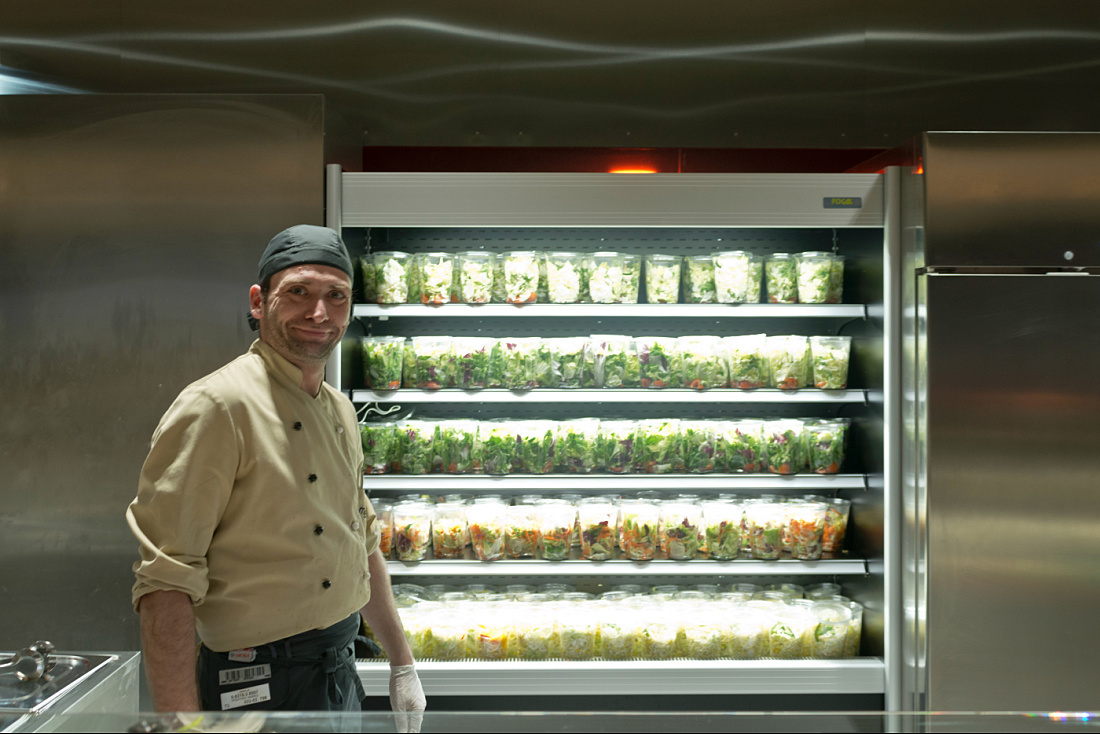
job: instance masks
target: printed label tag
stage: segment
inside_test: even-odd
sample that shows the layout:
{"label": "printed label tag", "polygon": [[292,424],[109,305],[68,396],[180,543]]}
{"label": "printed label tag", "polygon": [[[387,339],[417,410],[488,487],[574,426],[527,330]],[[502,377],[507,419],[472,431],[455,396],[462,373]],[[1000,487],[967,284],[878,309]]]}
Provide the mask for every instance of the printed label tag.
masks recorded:
{"label": "printed label tag", "polygon": [[271,678],[271,664],[262,664],[260,665],[243,668],[226,669],[219,672],[219,684],[223,686],[238,683],[244,683]]}
{"label": "printed label tag", "polygon": [[253,662],[256,658],[256,651],[252,648],[234,650],[228,653],[228,660],[234,662],[248,663]]}
{"label": "printed label tag", "polygon": [[264,684],[254,687],[241,689],[221,694],[221,710],[227,710],[250,705],[271,700],[269,684]]}

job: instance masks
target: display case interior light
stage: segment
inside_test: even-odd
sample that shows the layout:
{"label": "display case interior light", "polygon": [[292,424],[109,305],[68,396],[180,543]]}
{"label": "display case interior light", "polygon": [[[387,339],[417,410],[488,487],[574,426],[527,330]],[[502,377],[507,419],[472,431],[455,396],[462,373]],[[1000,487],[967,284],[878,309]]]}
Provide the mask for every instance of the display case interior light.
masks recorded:
{"label": "display case interior light", "polygon": [[655,168],[634,166],[630,166],[628,167],[615,167],[609,170],[609,173],[618,174],[653,174],[658,172]]}

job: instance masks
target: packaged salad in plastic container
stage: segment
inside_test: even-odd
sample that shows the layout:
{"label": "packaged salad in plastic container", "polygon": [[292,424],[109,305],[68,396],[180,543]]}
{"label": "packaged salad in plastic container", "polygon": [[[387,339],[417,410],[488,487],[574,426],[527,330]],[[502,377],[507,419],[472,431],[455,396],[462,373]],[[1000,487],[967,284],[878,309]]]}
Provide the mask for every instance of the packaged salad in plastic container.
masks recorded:
{"label": "packaged salad in plastic container", "polygon": [[555,464],[558,471],[574,474],[588,474],[599,470],[599,443],[600,421],[595,418],[584,418],[559,421],[557,425],[557,434],[554,455]]}
{"label": "packaged salad in plastic container", "polygon": [[845,336],[809,336],[812,363],[813,383],[815,387],[823,389],[846,389],[851,347],[851,337]]}
{"label": "packaged salad in plastic container", "polygon": [[[592,364],[595,388],[616,388],[627,387],[638,370],[632,337],[621,335],[591,335],[587,347],[592,356],[586,361]],[[631,362],[636,363],[632,367]]]}
{"label": "packaged salad in plastic container", "polygon": [[721,470],[730,473],[754,473],[762,471],[764,467],[764,454],[762,442],[762,422],[753,420],[735,420],[731,421],[720,421],[717,428],[718,434],[717,446]]}
{"label": "packaged salad in plastic container", "polygon": [[456,267],[458,272],[456,277],[458,298],[461,302],[471,304],[489,303],[492,299],[494,254],[482,251],[472,251],[459,254],[457,258]]}
{"label": "packaged salad in plastic container", "polygon": [[[534,388],[538,386],[538,351],[541,341],[539,337],[501,338],[500,343],[501,372],[503,379],[503,387],[515,390],[525,390]],[[496,357],[496,353],[492,354],[491,359]]]}
{"label": "packaged salad in plastic container", "polygon": [[393,462],[397,459],[400,436],[397,431],[395,422],[383,422],[361,423],[360,428],[364,457],[364,473],[369,474],[382,474],[391,472]]}
{"label": "packaged salad in plastic container", "polygon": [[677,339],[677,350],[681,361],[684,386],[694,389],[726,388],[729,383],[727,360],[721,348],[721,339],[715,336],[687,336]]}
{"label": "packaged salad in plastic container", "polygon": [[408,302],[410,272],[414,262],[414,256],[409,253],[393,251],[374,252],[373,261],[375,271],[376,299],[378,304],[399,304]]}
{"label": "packaged salad in plastic container", "polygon": [[816,623],[814,627],[810,657],[824,659],[840,659],[845,657],[845,649],[848,630],[852,617],[851,611],[847,606],[837,603],[825,601],[816,603],[809,609],[815,618]]}
{"label": "packaged salad in plastic container", "polygon": [[701,510],[698,504],[677,499],[661,502],[660,509],[660,531],[662,538],[662,544],[667,550],[669,560],[689,560],[695,558],[700,548],[700,537],[705,537],[701,524]]}
{"label": "packaged salad in plastic container", "polygon": [[362,301],[366,303],[377,303],[377,274],[375,268],[373,254],[367,254],[359,257],[358,262],[361,279],[361,283]]}
{"label": "packaged salad in plastic container", "polygon": [[671,608],[666,608],[662,605],[655,604],[651,609],[646,611],[644,619],[645,629],[643,633],[648,640],[647,651],[649,659],[667,659],[677,656],[677,640],[682,630],[682,625],[676,616],[676,612]]}
{"label": "packaged salad in plastic container", "polygon": [[635,341],[640,368],[640,385],[646,388],[664,388],[676,386],[680,383],[682,367],[676,339],[669,337],[637,337]]}
{"label": "packaged salad in plastic container", "polygon": [[533,303],[537,302],[537,293],[540,274],[539,262],[540,258],[537,252],[530,251],[513,251],[505,253],[503,265],[505,286],[505,302],[516,304]]}
{"label": "packaged salad in plastic container", "polygon": [[539,277],[536,292],[538,302],[549,303],[549,293],[547,267],[547,262],[544,255],[538,256]]}
{"label": "packaged salad in plastic container", "polygon": [[453,386],[452,341],[451,336],[416,336],[410,338],[415,362],[415,387],[423,389],[437,389]]}
{"label": "packaged salad in plastic container", "polygon": [[418,561],[426,558],[431,542],[431,522],[432,508],[429,503],[418,501],[396,503],[393,508],[393,543],[397,559],[405,562]]}
{"label": "packaged salad in plastic container", "polygon": [[742,548],[742,532],[741,528],[743,511],[741,504],[727,500],[709,500],[701,503],[701,507],[706,540],[706,557],[716,560],[732,560],[737,558]]}
{"label": "packaged salad in plastic container", "polygon": [[503,475],[513,473],[517,459],[516,433],[511,421],[505,420],[483,421],[479,426],[479,443],[481,450],[483,467],[486,474]]}
{"label": "packaged salad in plastic container", "polygon": [[715,273],[716,299],[718,303],[758,303],[760,299],[762,264],[753,254],[743,251],[726,251],[713,253],[712,258]]}
{"label": "packaged salad in plastic container", "polygon": [[545,388],[551,387],[554,380],[553,371],[553,361],[550,346],[545,339],[540,339],[535,354],[535,365],[536,387]]}
{"label": "packaged salad in plastic container", "polygon": [[443,502],[433,505],[432,526],[432,534],[433,552],[435,558],[464,558],[468,536],[465,511],[466,506],[464,502]]}
{"label": "packaged salad in plastic container", "polygon": [[395,468],[399,473],[408,474],[427,474],[432,472],[434,460],[436,433],[437,426],[435,422],[412,419],[397,423],[397,429],[399,436],[399,454],[396,461]]}
{"label": "packaged salad in plastic container", "polygon": [[424,304],[439,304],[457,302],[457,292],[455,288],[455,255],[448,253],[423,253],[418,256],[418,267],[421,279],[420,302]]}
{"label": "packaged salad in plastic container", "polygon": [[478,560],[486,561],[499,560],[505,556],[504,536],[508,507],[502,501],[485,498],[479,498],[466,507],[466,515],[471,545]]}
{"label": "packaged salad in plastic container", "polygon": [[810,367],[809,344],[807,338],[802,336],[768,336],[766,342],[772,386],[781,389],[796,389],[810,385]]}
{"label": "packaged salad in plastic container", "polygon": [[403,346],[402,369],[402,383],[404,388],[414,388],[416,385],[416,358],[411,340],[405,338]]}
{"label": "packaged salad in plastic container", "polygon": [[792,557],[798,560],[821,560],[822,546],[827,505],[819,502],[800,502],[787,503],[788,532],[790,540],[790,550]]}
{"label": "packaged salad in plastic container", "polygon": [[379,546],[379,550],[384,557],[388,558],[392,549],[393,531],[393,522],[392,503],[384,500],[372,501],[372,505],[376,513],[377,518],[376,522],[378,526],[380,537]]}
{"label": "packaged salad in plastic container", "polygon": [[635,462],[639,460],[636,453],[639,451],[637,437],[638,421],[627,419],[621,420],[601,420],[599,427],[599,439],[598,446],[601,469],[617,474],[629,473],[634,471]]}
{"label": "packaged salad in plastic container", "polygon": [[845,418],[836,420],[828,420],[806,421],[804,428],[806,435],[810,470],[819,474],[834,474],[839,472],[844,460],[847,429],[849,424]]}
{"label": "packaged salad in plastic container", "polygon": [[642,257],[633,254],[624,253],[622,262],[623,282],[621,299],[623,303],[631,303],[635,304],[639,302],[639,297],[642,268]]}
{"label": "packaged salad in plastic container", "polygon": [[600,655],[603,659],[614,660],[628,660],[634,658],[639,644],[640,621],[637,614],[633,609],[617,603],[602,604],[599,611],[600,639]]}
{"label": "packaged salad in plastic container", "polygon": [[685,303],[706,304],[716,302],[715,281],[715,263],[710,255],[685,256],[683,266],[683,290]]}
{"label": "packaged salad in plastic container", "polygon": [[576,252],[550,252],[545,257],[549,303],[577,303],[581,302],[583,294],[582,286],[583,256]]}
{"label": "packaged salad in plastic container", "polygon": [[767,619],[759,610],[739,606],[729,617],[729,657],[736,659],[753,659],[766,656],[770,653],[769,625]]}
{"label": "packaged salad in plastic container", "polygon": [[560,649],[556,621],[547,596],[544,601],[534,601],[535,598],[544,597],[544,595],[530,594],[523,600],[523,608],[516,613],[516,639],[522,651],[522,658],[539,660],[551,657],[556,649]]}
{"label": "packaged salad in plastic container", "polygon": [[721,348],[726,358],[729,370],[730,387],[740,389],[753,389],[765,387],[769,384],[770,374],[766,334],[754,334],[728,337],[722,339]]}
{"label": "packaged salad in plastic container", "polygon": [[552,473],[554,466],[555,422],[545,420],[527,420],[514,422],[514,429],[516,433],[519,459],[518,471],[534,474],[543,474]]}
{"label": "packaged salad in plastic container", "polygon": [[480,453],[476,450],[478,441],[478,421],[465,419],[441,421],[439,425],[439,446],[443,471],[450,474],[461,474],[480,471]]}
{"label": "packaged salad in plastic container", "polygon": [[837,304],[842,303],[843,295],[844,263],[845,257],[834,254],[832,257],[830,283],[829,291],[826,302],[832,304]]}
{"label": "packaged salad in plastic container", "polygon": [[493,272],[492,303],[503,303],[507,302],[507,294],[504,265],[505,257],[505,253],[498,253],[493,255],[492,264]]}
{"label": "packaged salad in plastic container", "polygon": [[827,302],[831,279],[832,267],[832,254],[825,252],[803,252],[797,257],[798,299],[800,303],[817,304],[822,304]]}
{"label": "packaged salad in plastic container", "polygon": [[408,269],[408,286],[407,303],[421,303],[422,277],[420,267],[420,257],[417,255],[413,255]]}
{"label": "packaged salad in plastic container", "polygon": [[768,472],[775,474],[794,474],[803,470],[806,464],[803,436],[803,421],[793,420],[766,420],[763,425],[763,442],[768,464]]}
{"label": "packaged salad in plastic container", "polygon": [[816,625],[816,620],[809,610],[791,606],[787,606],[777,609],[769,634],[771,645],[770,657],[782,659],[795,659],[808,657],[813,630]]}
{"label": "packaged salad in plastic container", "polygon": [[828,499],[823,539],[823,552],[840,552],[843,548],[851,505],[850,501],[842,498]]}
{"label": "packaged salad in plastic container", "polygon": [[679,428],[681,449],[685,470],[690,473],[709,473],[715,471],[716,440],[716,427],[714,421],[702,420],[681,420]]}
{"label": "packaged salad in plastic container", "polygon": [[591,659],[596,656],[597,644],[600,629],[594,601],[584,599],[575,599],[573,592],[564,595],[559,607],[558,623],[562,657],[573,660]]}
{"label": "packaged salad in plastic container", "polygon": [[619,526],[619,544],[624,558],[640,561],[653,560],[657,549],[660,518],[659,505],[655,502],[642,499],[631,499],[621,502],[619,510],[620,515]]}
{"label": "packaged salad in plastic container", "polygon": [[473,624],[471,618],[475,612],[469,610],[469,602],[442,602],[446,605],[447,613],[433,620],[432,630],[434,657],[441,660],[458,660],[465,659],[469,654],[467,647],[469,633]]}
{"label": "packaged salad in plastic container", "polygon": [[581,545],[581,559],[595,561],[612,559],[617,532],[616,524],[617,510],[614,504],[609,500],[597,497],[590,497],[582,500],[578,507],[578,519],[580,527]]}
{"label": "packaged salad in plastic container", "polygon": [[858,657],[860,653],[864,606],[859,603],[854,601],[848,601],[847,605],[852,614],[846,636],[844,657],[851,658]]}
{"label": "packaged salad in plastic container", "polygon": [[757,501],[745,503],[744,508],[747,537],[752,558],[759,560],[777,560],[782,552],[782,536],[786,515],[783,505],[778,503]]}
{"label": "packaged salad in plastic container", "polygon": [[576,509],[573,504],[562,500],[553,499],[543,502],[535,506],[539,533],[539,546],[541,557],[546,560],[565,560],[569,558],[572,545],[571,536],[576,523]]}
{"label": "packaged salad in plastic container", "polygon": [[497,340],[484,337],[453,337],[451,341],[452,359],[452,372],[454,379],[454,386],[463,389],[480,389],[489,386],[489,368],[492,349]]}
{"label": "packaged salad in plastic container", "polygon": [[401,387],[404,350],[404,336],[376,336],[361,338],[367,388],[378,391],[396,390]]}
{"label": "packaged salad in plastic container", "polygon": [[681,472],[684,468],[679,439],[679,419],[646,419],[638,422],[637,434],[640,445],[640,460],[644,473],[659,474]]}
{"label": "packaged salad in plastic container", "polygon": [[505,547],[505,553],[508,558],[520,558],[535,557],[538,545],[538,531],[537,506],[518,504],[506,508]]}
{"label": "packaged salad in plastic container", "polygon": [[788,253],[775,253],[766,258],[764,270],[768,299],[768,303],[783,303],[792,304],[798,302],[797,257]]}
{"label": "packaged salad in plastic container", "polygon": [[583,386],[582,382],[585,363],[585,358],[584,354],[589,341],[587,337],[559,337],[555,338],[544,338],[542,344],[549,350],[550,360],[550,380],[547,387],[558,388],[579,388]]}
{"label": "packaged salad in plastic container", "polygon": [[720,612],[707,603],[690,609],[684,623],[685,651],[689,659],[706,660],[723,657],[727,648],[727,635],[723,617]]}
{"label": "packaged salad in plastic container", "polygon": [[472,645],[474,656],[481,659],[500,660],[508,657],[508,644],[512,631],[512,616],[505,596],[498,594],[490,594],[479,603],[472,630]]}
{"label": "packaged salad in plastic container", "polygon": [[679,303],[679,288],[681,280],[681,258],[673,255],[652,254],[645,256],[645,278],[648,303]]}
{"label": "packaged salad in plastic container", "polygon": [[587,278],[589,300],[594,303],[616,303],[621,302],[624,282],[623,273],[623,259],[621,253],[613,252],[597,252],[585,256],[585,266]]}

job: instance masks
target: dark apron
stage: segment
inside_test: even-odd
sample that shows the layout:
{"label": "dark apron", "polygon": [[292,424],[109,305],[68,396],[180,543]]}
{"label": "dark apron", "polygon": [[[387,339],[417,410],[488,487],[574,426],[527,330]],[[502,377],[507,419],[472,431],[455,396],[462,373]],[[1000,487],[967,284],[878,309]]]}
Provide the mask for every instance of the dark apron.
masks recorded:
{"label": "dark apron", "polygon": [[197,679],[202,709],[210,711],[284,710],[301,711],[358,711],[365,694],[356,671],[353,643],[360,628],[360,616],[357,612],[327,629],[307,631],[279,641],[244,650],[217,653],[202,645],[199,653]]}

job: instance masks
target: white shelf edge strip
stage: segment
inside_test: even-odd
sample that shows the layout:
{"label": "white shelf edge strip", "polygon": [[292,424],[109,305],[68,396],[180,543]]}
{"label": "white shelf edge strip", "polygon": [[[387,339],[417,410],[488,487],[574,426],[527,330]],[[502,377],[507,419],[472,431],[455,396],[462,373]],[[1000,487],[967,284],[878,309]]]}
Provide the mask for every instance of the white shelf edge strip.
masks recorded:
{"label": "white shelf edge strip", "polygon": [[357,318],[438,317],[492,318],[505,317],[659,318],[663,317],[678,318],[692,317],[709,318],[783,318],[802,317],[825,318],[864,318],[866,309],[860,304],[589,304],[534,304],[524,305],[494,304],[445,304],[437,306],[414,304],[379,305],[375,304],[358,304],[353,307],[353,316]]}
{"label": "white shelf edge strip", "polygon": [[837,559],[818,561],[800,561],[789,559],[774,561],[745,560],[731,561],[717,561],[705,559],[686,561],[661,560],[646,562],[619,560],[597,562],[587,561],[503,560],[490,562],[442,559],[430,559],[419,563],[406,563],[399,561],[387,561],[388,573],[394,577],[482,576],[490,572],[494,577],[515,576],[651,576],[655,575],[696,576],[815,576],[841,574],[846,575],[867,573],[864,559]]}
{"label": "white shelf edge strip", "polygon": [[[491,661],[417,662],[417,669],[426,694],[430,696],[451,695],[590,695],[597,691],[600,695],[781,694],[882,694],[885,689],[885,671],[883,661],[875,657],[845,660],[701,660],[561,661]],[[357,663],[358,674],[368,692],[388,689],[389,666],[382,662]]]}
{"label": "white shelf edge strip", "polygon": [[785,490],[799,491],[814,489],[830,490],[843,489],[862,489],[866,486],[863,474],[841,474],[829,475],[807,474],[790,475],[758,474],[613,474],[595,473],[586,475],[568,474],[527,475],[521,474],[494,476],[479,474],[442,474],[420,475],[384,474],[364,476],[363,487],[371,491],[385,491],[437,490],[460,491],[485,490],[500,491],[515,490],[600,489],[610,492],[646,489],[696,489],[737,490],[758,489],[770,491]]}
{"label": "white shelf edge strip", "polygon": [[425,390],[406,388],[382,393],[369,390],[352,390],[352,402],[429,403],[651,403],[685,403],[800,404],[866,403],[866,390],[821,390],[810,388],[799,390],[783,390],[764,388],[755,390],[715,389],[700,391],[685,389],[536,389],[520,392],[502,389],[461,390],[457,389]]}

